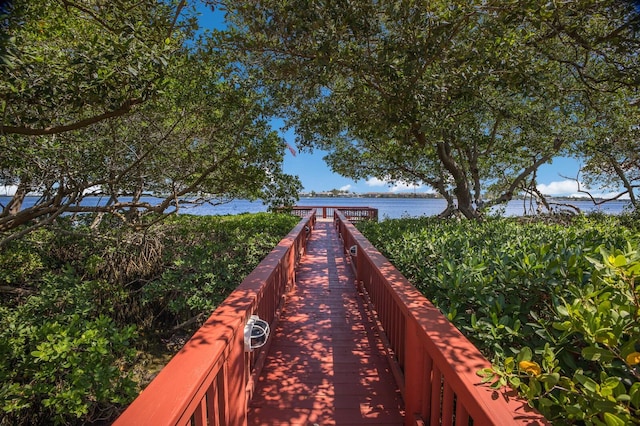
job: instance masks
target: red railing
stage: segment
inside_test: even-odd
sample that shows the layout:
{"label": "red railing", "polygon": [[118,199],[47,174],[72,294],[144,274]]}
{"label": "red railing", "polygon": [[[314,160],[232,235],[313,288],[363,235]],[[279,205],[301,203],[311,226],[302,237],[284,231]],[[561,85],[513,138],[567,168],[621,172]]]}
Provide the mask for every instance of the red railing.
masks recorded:
{"label": "red railing", "polygon": [[481,378],[475,373],[480,369],[490,367],[490,363],[468,339],[454,326],[354,227],[340,211],[335,211],[334,218],[337,230],[355,271],[359,288],[378,322],[392,367],[405,402],[405,425],[468,425],[471,418],[474,425],[538,425],[549,424],[543,416],[529,408],[525,400],[504,389],[497,391],[481,383]]}
{"label": "red railing", "polygon": [[356,222],[364,220],[371,220],[378,221],[378,209],[369,207],[339,206],[294,206],[289,208],[283,208],[280,210],[289,212],[294,215],[304,217],[309,214],[313,209],[317,210],[319,217],[321,211],[321,218],[332,218],[336,210],[340,210],[349,221]]}
{"label": "red railing", "polygon": [[219,307],[213,313],[207,321],[161,371],[158,375],[117,420],[114,424],[119,426],[130,425],[246,425],[247,404],[253,392],[255,380],[259,375],[270,343],[251,353],[244,352],[244,326],[250,315],[255,314],[270,323],[273,329],[283,306],[285,297],[295,284],[295,267],[306,248],[307,240],[315,224],[315,212],[313,209],[278,245]]}

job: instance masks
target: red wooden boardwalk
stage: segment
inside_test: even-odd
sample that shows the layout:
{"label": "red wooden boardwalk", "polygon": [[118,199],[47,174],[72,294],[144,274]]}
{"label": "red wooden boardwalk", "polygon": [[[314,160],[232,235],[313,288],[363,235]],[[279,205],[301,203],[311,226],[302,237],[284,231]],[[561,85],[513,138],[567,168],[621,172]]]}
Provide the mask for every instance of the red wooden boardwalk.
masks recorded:
{"label": "red wooden boardwalk", "polygon": [[395,383],[375,327],[357,294],[352,270],[345,260],[340,243],[331,222],[318,221],[298,271],[296,292],[288,299],[278,327],[272,333],[272,344],[249,407],[248,420],[249,425],[399,425],[403,423],[402,403],[399,391]]}

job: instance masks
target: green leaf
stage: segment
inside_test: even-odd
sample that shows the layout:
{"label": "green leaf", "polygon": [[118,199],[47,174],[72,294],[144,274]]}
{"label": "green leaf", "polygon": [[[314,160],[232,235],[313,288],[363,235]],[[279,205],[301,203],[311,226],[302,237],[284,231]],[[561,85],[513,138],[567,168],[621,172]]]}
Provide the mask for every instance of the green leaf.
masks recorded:
{"label": "green leaf", "polygon": [[623,255],[619,255],[617,256],[616,256],[613,262],[613,266],[617,267],[621,267],[626,265],[627,264],[627,260],[625,256]]}
{"label": "green leaf", "polygon": [[131,66],[127,66],[127,69],[131,75],[136,76],[138,75],[138,70],[137,70]]}
{"label": "green leaf", "polygon": [[568,413],[574,415],[574,416],[577,415],[584,413],[584,411],[582,407],[578,405],[568,405],[564,407],[567,412]]}
{"label": "green leaf", "polygon": [[557,330],[562,331],[566,331],[570,330],[573,326],[571,322],[569,321],[566,321],[562,322],[553,322],[552,327]]}
{"label": "green leaf", "polygon": [[523,361],[531,361],[531,360],[533,356],[532,350],[528,347],[526,346],[521,349],[516,358],[518,362]]}
{"label": "green leaf", "polygon": [[598,385],[594,380],[580,373],[576,373],[573,378],[579,383],[583,385],[585,389],[589,390],[589,391],[594,393],[597,392],[599,386]]}
{"label": "green leaf", "polygon": [[551,399],[544,397],[543,397],[539,399],[539,401],[540,405],[544,407],[550,407],[554,405],[554,403]]}
{"label": "green leaf", "polygon": [[31,355],[44,361],[47,361],[49,358],[47,354],[46,354],[42,351],[37,350],[31,352]]}
{"label": "green leaf", "polygon": [[601,412],[614,412],[616,411],[618,406],[615,401],[611,400],[596,399],[593,403],[593,408]]}
{"label": "green leaf", "polygon": [[616,401],[624,402],[627,403],[631,402],[631,397],[627,394],[621,394],[616,397]]}
{"label": "green leaf", "polygon": [[569,316],[569,313],[567,307],[563,305],[557,305],[555,308],[558,313],[559,314],[563,316]]}
{"label": "green leaf", "polygon": [[607,412],[605,413],[604,413],[603,417],[607,426],[623,426],[627,425],[627,422],[623,419],[612,413]]}
{"label": "green leaf", "polygon": [[581,353],[584,358],[588,360],[593,361],[609,362],[615,359],[615,355],[608,350],[591,346],[582,349]]}
{"label": "green leaf", "polygon": [[542,392],[542,387],[540,383],[535,378],[531,378],[529,381],[529,386],[530,388],[529,393],[529,397],[531,398],[535,398],[541,394]]}
{"label": "green leaf", "polygon": [[504,366],[505,370],[507,373],[511,373],[514,370],[515,366],[515,362],[513,357],[507,357],[504,362]]}
{"label": "green leaf", "polygon": [[543,374],[538,377],[539,380],[544,383],[549,385],[550,386],[554,386],[559,382],[560,378],[560,374],[558,373],[551,373],[547,374]]}
{"label": "green leaf", "polygon": [[640,382],[636,382],[630,387],[629,394],[630,398],[630,402],[636,409],[640,409]]}

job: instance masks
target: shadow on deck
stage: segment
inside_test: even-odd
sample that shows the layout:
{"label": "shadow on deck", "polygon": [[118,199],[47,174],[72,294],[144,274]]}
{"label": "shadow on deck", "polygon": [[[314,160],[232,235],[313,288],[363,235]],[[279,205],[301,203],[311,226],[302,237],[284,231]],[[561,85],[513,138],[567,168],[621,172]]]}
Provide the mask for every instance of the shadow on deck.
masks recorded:
{"label": "shadow on deck", "polygon": [[272,341],[263,370],[257,382],[253,397],[249,404],[248,421],[250,425],[354,425],[371,424],[398,425],[403,423],[402,401],[376,328],[358,295],[352,270],[345,258],[341,244],[331,222],[319,221],[307,247],[307,253],[299,265],[296,288],[287,300],[277,328],[272,332]]}
{"label": "shadow on deck", "polygon": [[[509,388],[495,389],[482,382],[476,371],[492,367],[490,363],[468,339],[430,302],[353,226],[342,212],[334,209],[334,223],[317,220],[315,207],[272,251],[216,309],[205,323],[116,421],[115,426],[147,426],[342,425],[380,424],[413,426],[434,425],[514,425],[542,426],[550,423]],[[245,350],[248,318],[255,314],[275,328],[266,345],[253,351]],[[345,259],[345,248],[352,254]]]}

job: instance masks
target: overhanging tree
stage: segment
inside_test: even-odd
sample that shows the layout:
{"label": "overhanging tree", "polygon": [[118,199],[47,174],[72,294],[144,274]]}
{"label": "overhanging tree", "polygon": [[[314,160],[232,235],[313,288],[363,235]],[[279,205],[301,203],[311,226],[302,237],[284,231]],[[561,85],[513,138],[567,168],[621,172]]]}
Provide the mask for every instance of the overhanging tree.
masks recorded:
{"label": "overhanging tree", "polygon": [[[137,225],[148,223],[141,218],[144,214],[176,211],[187,197],[193,202],[221,202],[238,197],[253,199],[260,198],[280,205],[295,198],[300,185],[297,179],[282,172],[285,143],[268,125],[268,107],[262,94],[215,46],[215,38],[208,32],[195,37],[195,19],[184,2],[90,2],[50,1],[35,5],[17,2],[10,28],[15,38],[15,50],[22,52],[13,63],[1,68],[5,77],[0,85],[4,113],[0,137],[3,155],[0,159],[0,184],[17,186],[16,194],[0,212],[0,231],[5,242],[39,226],[49,223],[62,213],[113,213]],[[81,201],[88,195],[104,197],[101,205],[89,205]],[[26,207],[21,204],[28,193],[39,194],[35,205]],[[162,199],[153,203],[142,195],[156,195]]]}
{"label": "overhanging tree", "polygon": [[[625,78],[623,74],[606,72],[616,62],[634,63],[627,50],[615,51],[621,40],[636,36],[625,22],[629,10],[612,2],[539,3],[522,1],[498,2],[404,1],[327,3],[322,1],[306,2],[225,2],[236,31],[232,44],[250,53],[247,63],[260,67],[264,81],[298,133],[298,145],[329,150],[328,163],[339,173],[355,178],[399,179],[429,183],[451,202],[455,198],[458,210],[467,218],[480,217],[483,208],[506,201],[524,189],[535,188],[536,169],[556,156],[567,154],[594,135],[588,131],[595,121],[592,92],[603,89],[589,84],[586,74],[575,69],[575,61],[587,61],[589,76],[601,75],[609,82]],[[597,49],[582,47],[584,31],[592,38],[600,38],[609,50],[604,57]],[[580,14],[580,24],[585,30],[566,24],[574,14]]]}
{"label": "overhanging tree", "polygon": [[[637,129],[638,109],[638,86],[640,82],[640,64],[638,60],[640,17],[636,8],[631,7],[635,2],[613,2],[578,1],[564,3],[561,8],[550,8],[543,17],[532,15],[532,22],[543,30],[535,40],[541,55],[566,67],[579,85],[589,112],[589,137],[572,145],[572,155],[584,164],[580,176],[574,178],[579,182],[582,178],[586,184],[604,189],[608,188],[613,195],[607,199],[592,199],[596,204],[623,197],[630,198],[632,208],[638,209],[637,194],[639,182]],[[558,43],[571,48],[563,50],[557,48]],[[593,195],[582,186],[579,191]]]}
{"label": "overhanging tree", "polygon": [[632,207],[637,210],[640,206],[639,194],[640,188],[640,129],[638,125],[639,116],[636,101],[628,90],[613,94],[605,94],[608,101],[601,104],[603,108],[599,111],[598,119],[593,128],[594,138],[587,144],[583,144],[580,154],[584,164],[581,170],[581,175],[575,178],[580,185],[580,178],[584,178],[584,183],[592,187],[609,188],[611,195],[605,198],[596,199],[592,193],[587,188],[581,187],[580,191],[589,195],[597,205],[611,200],[628,197]]}
{"label": "overhanging tree", "polygon": [[170,56],[180,49],[184,41],[192,35],[196,22],[184,17],[186,2],[159,2],[154,0],[106,2],[98,1],[46,0],[37,2],[15,1],[7,19],[6,32],[11,37],[7,49],[11,55],[7,65],[2,67],[3,76],[0,86],[3,101],[1,130],[4,135],[49,135],[79,129],[108,118],[125,114],[137,105],[154,96],[162,89],[163,78]]}

